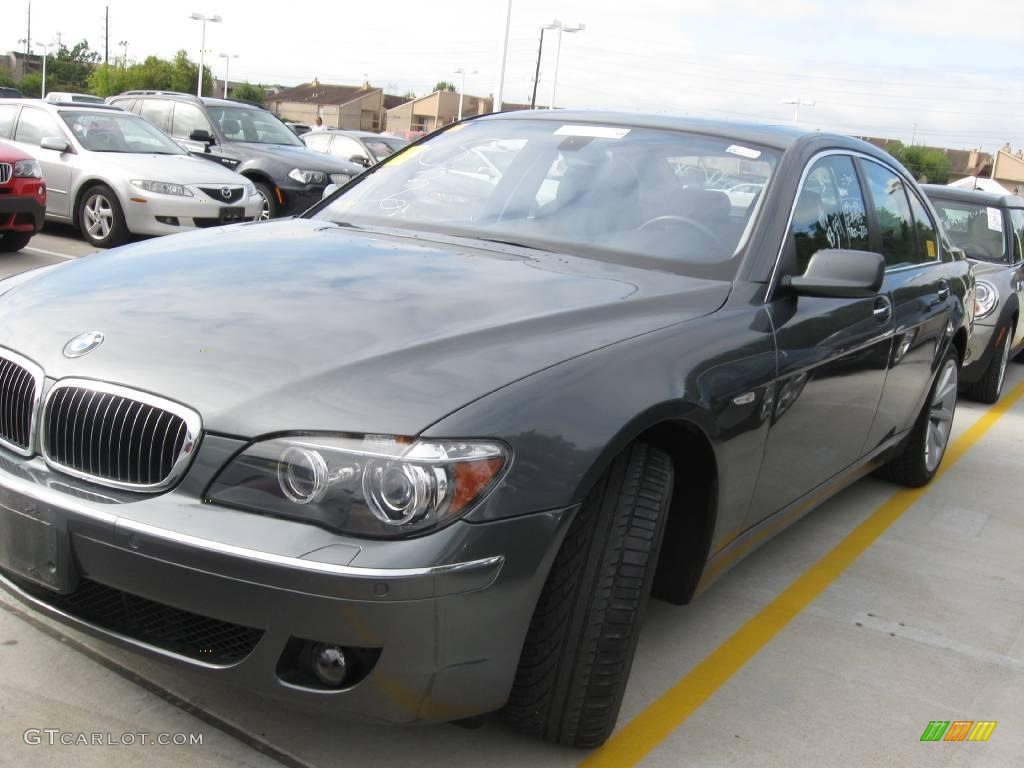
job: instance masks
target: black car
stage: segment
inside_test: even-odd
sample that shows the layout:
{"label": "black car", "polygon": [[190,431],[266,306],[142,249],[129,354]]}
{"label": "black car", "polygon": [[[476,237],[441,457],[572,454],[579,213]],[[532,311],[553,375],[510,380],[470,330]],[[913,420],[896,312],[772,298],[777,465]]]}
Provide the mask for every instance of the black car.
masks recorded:
{"label": "black car", "polygon": [[358,131],[335,129],[324,129],[305,133],[300,136],[307,147],[313,150],[349,160],[364,167],[375,165],[409,144],[409,141],[398,137],[387,136],[366,131]]}
{"label": "black car", "polygon": [[192,154],[219,162],[251,180],[264,199],[264,218],[299,213],[320,200],[328,184],[342,186],[365,169],[347,160],[341,160],[310,151],[282,121],[266,109],[245,102],[164,91],[129,91],[110,98],[108,102],[139,115],[172,137]]}
{"label": "black car", "polygon": [[[954,415],[958,375],[970,332],[971,266],[948,243],[919,187],[892,157],[851,137],[731,123],[555,110],[491,115],[457,124],[397,153],[297,219],[201,231],[132,245],[0,281],[0,543],[0,586],[36,610],[127,647],[281,699],[374,722],[408,723],[467,719],[501,709],[515,727],[581,748],[601,744],[616,723],[648,596],[685,604],[747,553],[873,468],[911,487],[928,483],[942,462]],[[743,209],[709,183],[723,174],[756,179],[762,188]],[[483,156],[496,170],[477,172]]]}
{"label": "black car", "polygon": [[0,98],[23,98],[22,93],[18,89],[11,87],[0,86]]}

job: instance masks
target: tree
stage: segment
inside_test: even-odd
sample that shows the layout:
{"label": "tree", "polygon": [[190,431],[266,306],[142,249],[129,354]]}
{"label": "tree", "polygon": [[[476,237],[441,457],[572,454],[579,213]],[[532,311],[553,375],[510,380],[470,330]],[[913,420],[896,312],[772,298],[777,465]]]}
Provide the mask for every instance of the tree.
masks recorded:
{"label": "tree", "polygon": [[24,75],[17,87],[25,97],[32,98],[37,98],[41,94],[42,80],[41,74],[33,72]]}
{"label": "tree", "polygon": [[63,91],[80,92],[88,89],[90,76],[99,58],[99,54],[90,49],[87,40],[83,39],[70,49],[62,43],[54,54],[48,57],[47,66],[47,91]]}
{"label": "tree", "polygon": [[264,103],[265,93],[261,85],[259,86],[251,84],[247,82],[236,84],[232,93],[232,98],[246,102],[261,105]]}
{"label": "tree", "polygon": [[947,184],[951,169],[951,162],[949,156],[942,150],[915,145],[909,147],[897,141],[887,146],[886,150],[904,166],[918,180],[938,184]]}
{"label": "tree", "polygon": [[448,91],[452,92],[456,91],[456,86],[451,82],[443,80],[436,82],[433,88],[434,91]]}

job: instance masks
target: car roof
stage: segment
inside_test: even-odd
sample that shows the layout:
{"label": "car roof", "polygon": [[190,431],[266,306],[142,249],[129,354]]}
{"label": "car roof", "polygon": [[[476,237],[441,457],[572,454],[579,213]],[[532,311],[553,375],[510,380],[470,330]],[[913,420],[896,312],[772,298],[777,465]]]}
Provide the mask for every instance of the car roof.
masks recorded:
{"label": "car roof", "polygon": [[478,120],[532,119],[566,123],[584,123],[671,130],[711,135],[762,145],[784,151],[801,140],[810,137],[824,137],[833,140],[838,146],[869,153],[875,156],[886,156],[869,143],[845,135],[806,130],[783,125],[751,122],[604,111],[570,110],[526,110],[496,113],[473,119]]}
{"label": "car roof", "polygon": [[74,112],[84,111],[91,112],[117,111],[126,114],[132,114],[126,112],[121,107],[111,104],[75,102],[49,102],[45,100],[36,98],[16,98],[5,101],[5,103],[12,103],[38,107],[53,112],[69,111]]}
{"label": "car roof", "polygon": [[946,200],[996,207],[1024,208],[1024,197],[1012,194],[1003,194],[931,184],[924,184],[920,187],[931,198],[938,198]]}
{"label": "car roof", "polygon": [[110,100],[136,98],[164,99],[194,103],[199,102],[207,106],[239,106],[252,107],[266,111],[265,107],[245,101],[212,97],[198,97],[192,94],[182,92],[139,89],[141,90],[131,90],[109,97]]}

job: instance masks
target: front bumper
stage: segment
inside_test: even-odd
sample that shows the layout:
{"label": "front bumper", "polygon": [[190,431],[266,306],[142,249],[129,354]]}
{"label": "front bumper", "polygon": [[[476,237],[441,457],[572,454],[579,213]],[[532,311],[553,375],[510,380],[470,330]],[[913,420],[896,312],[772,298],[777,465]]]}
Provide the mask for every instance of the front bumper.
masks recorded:
{"label": "front bumper", "polygon": [[[189,492],[196,479],[163,496],[134,500],[66,478],[46,468],[40,459],[22,459],[0,449],[0,515],[30,517],[53,532],[55,557],[64,558],[72,574],[64,596],[29,581],[25,563],[0,562],[0,587],[41,613],[121,646],[197,670],[252,691],[318,710],[367,721],[403,723],[460,719],[500,708],[506,702],[535,602],[571,515],[562,509],[486,524],[457,523],[420,539],[384,542],[345,538],[314,527],[206,504]],[[133,634],[67,609],[67,601],[91,585],[218,622],[194,642],[215,644],[228,624],[249,629],[253,644],[241,659],[226,661],[167,644],[152,635]],[[280,672],[291,641],[301,638],[380,652],[366,677],[339,691],[299,686]],[[200,474],[211,457],[229,456],[235,442],[207,435],[196,461]],[[56,578],[41,563],[34,576],[37,583]]]}
{"label": "front bumper", "polygon": [[1003,339],[997,332],[998,325],[989,325],[976,322],[972,330],[967,350],[960,374],[960,384],[965,386],[973,384],[980,380],[990,366],[992,358]]}
{"label": "front bumper", "polygon": [[306,185],[300,186],[282,185],[278,187],[281,193],[281,215],[297,215],[307,210],[314,205],[321,201],[326,185]]}
{"label": "front bumper", "polygon": [[149,235],[163,235],[233,222],[221,222],[221,213],[224,208],[243,208],[245,220],[255,220],[262,211],[262,199],[257,195],[245,197],[236,203],[225,204],[219,201],[197,197],[185,197],[151,194],[132,188],[131,195],[125,204],[124,212],[128,229],[134,234]]}
{"label": "front bumper", "polygon": [[35,188],[42,187],[44,194],[8,194],[0,195],[0,231],[27,232],[34,233],[39,231],[42,227],[45,214],[45,187],[41,182],[37,182]]}

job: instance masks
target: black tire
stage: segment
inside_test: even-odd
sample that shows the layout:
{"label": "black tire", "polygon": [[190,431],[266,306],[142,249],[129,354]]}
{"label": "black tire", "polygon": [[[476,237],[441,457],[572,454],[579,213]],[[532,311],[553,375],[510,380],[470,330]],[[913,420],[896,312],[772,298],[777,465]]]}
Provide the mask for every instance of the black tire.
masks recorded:
{"label": "black tire", "polygon": [[999,400],[1004,386],[1006,371],[1010,357],[1010,350],[1012,343],[1013,327],[1004,327],[996,331],[996,339],[1002,334],[1004,339],[999,348],[993,350],[992,358],[987,369],[980,379],[965,390],[965,394],[972,399],[987,404],[994,404]]}
{"label": "black tire", "polygon": [[[943,358],[922,410],[902,448],[901,453],[878,470],[880,475],[894,482],[910,487],[921,487],[929,483],[939,468],[947,446],[950,432],[946,431],[939,446],[932,444],[931,451],[939,450],[937,460],[929,456],[929,441],[932,434],[931,430],[937,421],[938,406],[944,402],[944,410],[948,410],[949,428],[955,414],[957,387],[959,375],[959,360],[956,349],[952,347]],[[947,379],[947,372],[951,379]]]}
{"label": "black tire", "polygon": [[33,236],[33,233],[17,232],[0,232],[0,252],[9,253],[18,251],[27,246]]}
{"label": "black tire", "polygon": [[263,211],[257,218],[257,220],[263,220],[275,218],[280,214],[280,208],[275,194],[273,185],[263,182],[254,182],[254,186],[264,201]]}
{"label": "black tire", "polygon": [[597,747],[607,739],[616,723],[635,650],[643,614],[648,601],[672,493],[673,471],[671,459],[663,450],[638,442],[620,455],[584,501],[563,542],[536,606],[504,717],[512,726],[554,742],[584,748]]}
{"label": "black tire", "polygon": [[85,190],[79,198],[77,214],[80,231],[85,239],[94,246],[106,248],[114,247],[125,242],[130,234],[126,224],[124,213],[116,194],[107,185],[97,184]]}

